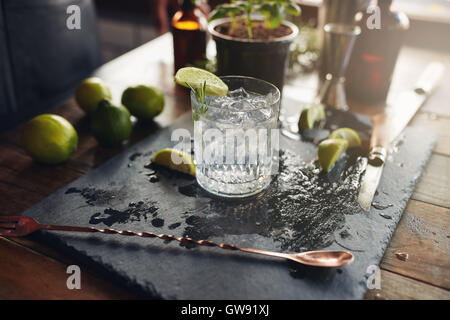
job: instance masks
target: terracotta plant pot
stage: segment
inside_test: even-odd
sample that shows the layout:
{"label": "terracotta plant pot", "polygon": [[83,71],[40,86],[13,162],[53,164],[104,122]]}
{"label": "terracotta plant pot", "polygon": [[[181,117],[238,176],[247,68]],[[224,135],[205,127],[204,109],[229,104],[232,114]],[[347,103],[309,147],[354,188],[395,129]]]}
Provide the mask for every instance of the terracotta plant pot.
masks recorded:
{"label": "terracotta plant pot", "polygon": [[218,76],[233,75],[252,76],[269,82],[277,86],[281,91],[284,83],[284,79],[289,57],[289,46],[298,34],[298,28],[292,23],[285,21],[282,24],[292,30],[291,34],[271,40],[238,39],[222,34],[215,30],[217,26],[231,21],[230,17],[216,20],[209,23],[208,30],[215,41],[217,53],[217,72]]}

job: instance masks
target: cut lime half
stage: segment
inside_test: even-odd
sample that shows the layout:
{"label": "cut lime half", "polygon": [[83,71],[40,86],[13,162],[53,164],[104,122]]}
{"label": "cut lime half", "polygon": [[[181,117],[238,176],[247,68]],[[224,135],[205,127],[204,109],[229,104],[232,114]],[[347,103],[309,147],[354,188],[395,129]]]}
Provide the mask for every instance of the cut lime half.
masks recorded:
{"label": "cut lime half", "polygon": [[206,83],[206,94],[212,96],[225,96],[228,92],[228,86],[218,77],[212,73],[208,71],[201,69],[193,67],[186,67],[178,70],[175,76],[175,82],[180,85],[185,87],[189,87],[187,83],[195,89],[200,89],[205,81]]}

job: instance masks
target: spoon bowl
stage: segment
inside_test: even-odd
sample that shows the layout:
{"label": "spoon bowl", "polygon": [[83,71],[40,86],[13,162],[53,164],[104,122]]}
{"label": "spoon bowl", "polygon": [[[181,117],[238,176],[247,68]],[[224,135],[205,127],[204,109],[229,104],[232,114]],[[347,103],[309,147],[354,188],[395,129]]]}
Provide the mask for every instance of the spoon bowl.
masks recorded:
{"label": "spoon bowl", "polygon": [[274,252],[268,251],[249,248],[237,248],[238,250],[246,252],[265,255],[277,257],[287,259],[301,264],[318,267],[326,267],[330,268],[343,266],[350,263],[354,261],[354,255],[348,251],[336,250],[310,251],[305,251],[307,252],[289,254],[289,253]]}
{"label": "spoon bowl", "polygon": [[291,259],[306,265],[324,267],[339,267],[350,263],[354,261],[354,256],[352,253],[345,251],[326,250],[324,251],[310,251],[293,255],[293,259]]}

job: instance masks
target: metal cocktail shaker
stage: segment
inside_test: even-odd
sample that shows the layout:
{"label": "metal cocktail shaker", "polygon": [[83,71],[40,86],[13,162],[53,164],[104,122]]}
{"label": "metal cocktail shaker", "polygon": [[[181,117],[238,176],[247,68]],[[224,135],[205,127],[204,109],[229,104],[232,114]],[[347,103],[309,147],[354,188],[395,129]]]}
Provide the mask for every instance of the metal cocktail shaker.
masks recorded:
{"label": "metal cocktail shaker", "polygon": [[326,24],[333,23],[351,25],[356,25],[355,15],[359,12],[366,11],[373,0],[324,0],[319,10],[318,25],[319,35],[322,52],[324,53],[321,57],[319,73],[320,82],[324,80],[327,73],[329,72],[327,62],[323,59],[330,50],[324,42],[324,27]]}
{"label": "metal cocktail shaker", "polygon": [[327,62],[328,70],[319,92],[318,98],[320,102],[327,106],[342,110],[348,110],[345,92],[345,73],[356,37],[360,32],[360,28],[356,26],[335,23],[331,23],[324,26],[325,33],[324,38],[324,43],[329,50],[323,59]]}
{"label": "metal cocktail shaker", "polygon": [[317,99],[321,102],[330,107],[344,110],[348,109],[345,95],[344,78],[345,73],[356,37],[360,32],[360,28],[356,26],[355,16],[359,11],[366,10],[372,0],[348,0],[344,1],[336,0],[324,0],[319,15],[319,27],[321,31],[321,41],[322,45],[319,72],[319,91]]}

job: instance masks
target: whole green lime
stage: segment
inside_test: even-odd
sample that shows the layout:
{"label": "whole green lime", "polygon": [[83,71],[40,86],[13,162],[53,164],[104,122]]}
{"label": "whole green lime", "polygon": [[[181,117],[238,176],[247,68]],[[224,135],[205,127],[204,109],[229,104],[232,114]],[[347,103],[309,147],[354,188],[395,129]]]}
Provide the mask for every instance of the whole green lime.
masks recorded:
{"label": "whole green lime", "polygon": [[132,130],[132,124],[129,111],[124,106],[118,105],[114,105],[108,100],[102,100],[91,117],[91,129],[93,134],[100,144],[107,146],[111,146],[120,145],[121,143],[129,138]]}
{"label": "whole green lime", "polygon": [[78,136],[76,131],[69,121],[60,116],[52,114],[42,114],[27,122],[23,129],[21,137],[21,143],[29,155],[36,161],[48,164],[58,164],[66,161],[73,153],[76,150],[78,142]]}
{"label": "whole green lime", "polygon": [[110,100],[112,97],[110,89],[104,81],[99,78],[95,77],[91,77],[86,79],[79,83],[76,89],[75,98],[78,104],[83,110],[89,114],[93,113],[96,109],[100,101],[104,99]]}
{"label": "whole green lime", "polygon": [[163,93],[159,89],[155,87],[143,85],[139,85],[135,86],[129,87],[123,92],[121,101],[124,106],[127,107],[131,114],[137,118],[141,120],[151,120],[162,112],[165,102]]}

